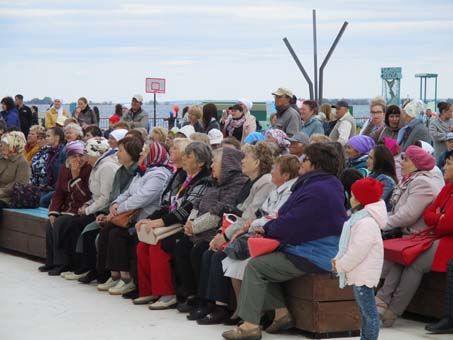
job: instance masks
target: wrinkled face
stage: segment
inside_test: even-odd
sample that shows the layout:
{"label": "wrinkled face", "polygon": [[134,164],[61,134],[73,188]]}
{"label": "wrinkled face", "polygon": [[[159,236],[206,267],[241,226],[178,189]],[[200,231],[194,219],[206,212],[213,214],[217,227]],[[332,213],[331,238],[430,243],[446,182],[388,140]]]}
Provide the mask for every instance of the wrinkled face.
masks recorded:
{"label": "wrinkled face", "polygon": [[348,143],[346,146],[346,153],[348,157],[348,159],[353,159],[360,156],[360,153],[349,145]]}
{"label": "wrinkled face", "polygon": [[388,122],[389,122],[389,126],[394,129],[398,128],[400,123],[400,118],[401,118],[399,114],[391,114],[387,117],[389,117]]}
{"label": "wrinkled face", "polygon": [[70,128],[71,129],[66,129],[65,134],[65,138],[67,142],[69,142],[74,141],[78,139],[78,135],[74,129]]}
{"label": "wrinkled face", "polygon": [[306,122],[306,120],[307,122],[310,118],[314,113],[315,112],[311,110],[310,106],[303,104],[300,110],[302,120]]}
{"label": "wrinkled face", "polygon": [[242,167],[242,171],[246,176],[251,177],[257,173],[259,169],[259,162],[251,152],[246,152],[244,157],[241,162]]}
{"label": "wrinkled face", "polygon": [[401,160],[400,162],[402,169],[402,174],[405,176],[410,174],[416,171],[417,169],[412,161],[406,156],[402,152],[401,156]]}
{"label": "wrinkled face", "polygon": [[60,109],[62,104],[60,100],[56,99],[55,101],[54,99],[54,107],[57,111],[58,110]]}
{"label": "wrinkled face", "polygon": [[382,107],[383,106],[377,105],[371,107],[370,116],[371,114],[371,120],[373,124],[373,125],[378,126],[383,124],[385,116],[385,113]]}
{"label": "wrinkled face", "polygon": [[77,105],[81,110],[83,110],[87,107],[87,103],[86,103],[82,100],[78,100]]}
{"label": "wrinkled face", "polygon": [[132,162],[132,158],[131,157],[127,152],[123,145],[119,145],[117,155],[118,160],[120,164],[124,166],[129,164]]}
{"label": "wrinkled face", "polygon": [[179,147],[178,147],[174,145],[170,149],[170,159],[173,165],[177,168],[181,168],[182,166],[182,153]]}
{"label": "wrinkled face", "polygon": [[290,99],[288,96],[284,95],[274,95],[275,106],[277,107],[281,107],[289,105],[290,101]]}
{"label": "wrinkled face", "polygon": [[289,153],[295,155],[299,157],[304,153],[305,145],[301,143],[297,142],[291,142],[289,146]]}
{"label": "wrinkled face", "polygon": [[3,158],[7,158],[9,157],[11,153],[7,144],[3,143],[0,143],[0,149],[1,155]]}
{"label": "wrinkled face", "polygon": [[446,182],[453,182],[453,157],[449,157],[446,161],[444,168],[444,178]]}
{"label": "wrinkled face", "polygon": [[139,111],[141,107],[141,103],[134,98],[133,98],[131,102],[131,109],[134,111]]}
{"label": "wrinkled face", "polygon": [[36,144],[38,140],[38,137],[36,132],[34,131],[30,131],[27,137],[27,142],[32,145]]}
{"label": "wrinkled face", "polygon": [[192,175],[198,172],[201,168],[203,164],[199,163],[196,158],[193,152],[192,152],[188,154],[184,153],[182,157],[182,163],[183,169],[188,173],[186,174]]}
{"label": "wrinkled face", "polygon": [[272,183],[277,187],[278,187],[282,185],[286,182],[287,182],[289,178],[288,174],[283,174],[281,171],[281,169],[280,165],[275,165],[272,170],[271,172],[272,178]]}
{"label": "wrinkled face", "polygon": [[368,170],[372,171],[374,167],[374,150],[371,150],[368,156],[367,162],[367,166]]}

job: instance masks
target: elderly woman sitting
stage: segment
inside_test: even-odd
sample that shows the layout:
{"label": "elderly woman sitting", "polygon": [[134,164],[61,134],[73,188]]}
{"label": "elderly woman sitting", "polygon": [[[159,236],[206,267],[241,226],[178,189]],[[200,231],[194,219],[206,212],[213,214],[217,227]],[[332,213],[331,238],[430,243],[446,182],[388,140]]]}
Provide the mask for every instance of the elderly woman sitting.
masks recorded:
{"label": "elderly woman sitting", "polygon": [[[394,190],[390,202],[392,206],[392,210],[389,216],[388,223],[385,229],[390,230],[398,229],[405,235],[416,233],[427,228],[423,215],[425,210],[434,200],[444,185],[444,181],[440,173],[432,170],[435,165],[435,158],[419,147],[412,145],[407,148],[402,161],[403,179]],[[437,248],[437,241],[431,248],[420,256],[413,264],[407,267],[395,263],[385,262],[383,274],[385,278],[384,284],[377,294],[376,301],[379,313],[383,315],[382,319],[385,327],[391,327],[398,316],[402,315],[415,293],[420,283],[423,274],[430,271]]]}
{"label": "elderly woman sitting", "polygon": [[30,177],[30,167],[22,154],[24,150],[25,141],[25,137],[22,132],[14,131],[3,134],[0,140],[0,209],[3,208],[8,207],[10,203],[12,189],[15,183],[22,184],[28,184]]}
{"label": "elderly woman sitting", "polygon": [[138,168],[137,173],[127,189],[117,197],[110,207],[110,216],[114,217],[120,214],[136,210],[138,216],[131,221],[126,227],[116,225],[108,221],[104,223],[99,235],[98,244],[98,271],[103,272],[110,269],[111,276],[108,281],[97,286],[98,291],[107,291],[112,295],[122,295],[134,292],[136,288],[134,281],[131,276],[131,270],[135,268],[136,238],[133,227],[136,221],[142,219],[151,214],[159,208],[161,195],[172,174],[166,149],[160,144],[154,142],[150,146],[143,164]]}
{"label": "elderly woman sitting", "polygon": [[370,151],[374,148],[375,144],[374,140],[370,137],[365,135],[358,135],[350,138],[346,145],[346,153],[347,157],[346,168],[353,168],[361,172],[363,177],[368,177],[368,169],[367,162]]}
{"label": "elderly woman sitting", "polygon": [[270,129],[265,132],[265,136],[268,141],[274,143],[278,148],[280,156],[281,155],[285,155],[289,153],[288,146],[289,148],[290,143],[286,134],[286,133],[281,130],[277,129]]}
{"label": "elderly woman sitting", "polygon": [[213,182],[208,188],[199,203],[195,205],[187,222],[186,222],[184,231],[186,236],[179,241],[175,247],[174,252],[174,264],[176,276],[179,282],[178,286],[179,296],[186,300],[189,297],[195,295],[200,275],[202,254],[209,248],[209,244],[216,232],[221,220],[223,213],[229,210],[229,208],[235,204],[236,200],[242,189],[247,183],[249,179],[241,172],[241,161],[244,155],[241,151],[231,148],[224,148],[215,151],[212,166],[212,174]]}
{"label": "elderly woman sitting", "polygon": [[[175,193],[173,193],[168,204],[162,205],[160,209],[151,214],[147,219],[139,221],[136,226],[137,229],[145,228],[145,230],[153,228],[166,227],[176,224],[185,224],[194,206],[197,206],[203,196],[206,192],[209,182],[210,173],[209,169],[211,162],[212,156],[210,148],[206,144],[199,142],[192,142],[185,147],[183,154],[182,165],[187,177]],[[159,268],[151,269],[150,274],[153,285],[153,295],[161,296],[157,301],[150,305],[150,309],[160,310],[169,308],[175,306],[177,302],[172,277],[171,265],[170,260],[176,261],[175,256],[175,249],[181,238],[185,238],[184,234],[178,233],[163,240],[154,246],[149,246],[149,261],[153,263],[160,263]],[[154,280],[158,280],[162,285],[158,287],[154,285]],[[142,246],[143,255],[147,256],[147,248]]]}
{"label": "elderly woman sitting", "polygon": [[[203,283],[199,289],[199,295],[209,301],[217,302],[215,308],[207,304],[205,309],[194,313],[198,318],[197,323],[202,324],[214,324],[224,322],[230,315],[226,307],[229,301],[230,295],[230,277],[235,292],[236,298],[239,298],[240,285],[249,259],[243,260],[238,260],[227,257],[222,251],[215,252],[211,250],[204,253],[203,260],[202,272],[209,276],[201,279]],[[245,223],[243,227],[233,237],[231,242],[235,242],[235,239],[241,235],[249,232],[253,234],[254,230],[263,226],[272,219],[276,218],[279,209],[287,200],[291,194],[291,189],[297,178],[300,164],[296,156],[292,155],[285,155],[276,159],[274,167],[271,173],[272,177],[272,182],[275,186],[261,207],[255,214],[256,219],[251,222]],[[232,320],[237,318],[232,316]]]}
{"label": "elderly woman sitting", "polygon": [[25,150],[24,155],[25,159],[31,164],[32,159],[35,154],[42,148],[45,143],[46,136],[46,132],[44,128],[38,125],[32,125],[30,129],[29,133],[27,137],[27,142],[25,146]]}
{"label": "elderly woman sitting", "polygon": [[53,196],[49,209],[49,221],[47,225],[46,236],[46,265],[39,267],[40,271],[44,272],[48,271],[49,275],[55,276],[68,271],[76,267],[76,259],[72,257],[72,253],[68,251],[68,239],[67,234],[73,223],[77,224],[83,222],[89,223],[91,219],[78,214],[79,210],[91,197],[88,182],[91,171],[91,167],[86,161],[84,154],[84,144],[80,141],[73,141],[66,145],[67,158],[65,166],[61,167],[56,186],[56,190]]}
{"label": "elderly woman sitting", "polygon": [[[89,189],[92,194],[92,198],[83,204],[78,210],[78,215],[82,216],[86,216],[86,219],[81,219],[79,223],[73,223],[71,228],[68,232],[71,241],[69,245],[71,252],[76,252],[76,243],[81,233],[87,224],[92,223],[95,219],[95,214],[103,211],[109,207],[109,198],[114,177],[119,165],[116,157],[112,157],[100,158],[109,149],[109,145],[106,139],[101,137],[96,137],[88,140],[85,147],[85,151],[87,162],[92,168],[89,180]],[[80,259],[73,271],[61,275],[66,279],[71,280],[77,280],[96,268],[96,251],[86,249],[83,257],[79,255]]]}
{"label": "elderly woman sitting", "polygon": [[[254,258],[247,265],[242,283],[238,305],[238,315],[245,322],[240,326],[222,334],[225,339],[261,339],[260,317],[263,310],[275,310],[275,320],[265,331],[274,333],[291,323],[291,316],[285,306],[285,299],[280,284],[281,283],[308,273],[321,273],[331,271],[331,258],[335,256],[338,249],[339,238],[343,224],[346,219],[346,212],[344,206],[344,196],[342,184],[336,177],[338,169],[338,156],[336,151],[330,146],[322,144],[313,144],[307,147],[304,160],[301,166],[301,175],[293,187],[293,192],[287,201],[279,210],[278,217],[266,223],[264,227],[255,231],[265,237],[276,239],[280,242],[280,251]],[[329,214],[319,214],[317,210],[312,207],[323,206],[328,210]]]}

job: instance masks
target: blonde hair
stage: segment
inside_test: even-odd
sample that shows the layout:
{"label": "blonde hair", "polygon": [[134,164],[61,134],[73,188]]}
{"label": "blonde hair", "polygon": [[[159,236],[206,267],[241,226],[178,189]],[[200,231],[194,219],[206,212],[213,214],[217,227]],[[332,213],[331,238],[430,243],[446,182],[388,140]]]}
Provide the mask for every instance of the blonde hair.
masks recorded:
{"label": "blonde hair", "polygon": [[198,119],[196,120],[201,120],[203,111],[201,107],[197,105],[192,105],[194,106],[190,106],[188,110],[188,114],[192,114]]}
{"label": "blonde hair", "polygon": [[198,141],[204,143],[208,145],[210,145],[210,143],[208,135],[204,133],[194,132],[190,137],[190,141],[194,141],[192,142]]}
{"label": "blonde hair", "polygon": [[241,150],[247,155],[248,154],[252,155],[255,159],[259,161],[259,171],[260,175],[262,175],[270,172],[272,168],[274,161],[274,152],[268,144],[264,142],[259,142],[254,145],[250,144],[246,144],[242,146]]}
{"label": "blonde hair", "polygon": [[322,104],[319,108],[319,112],[323,112],[326,116],[327,121],[330,121],[332,117],[331,116],[332,109],[330,104]]}
{"label": "blonde hair", "polygon": [[46,129],[43,127],[38,125],[34,125],[30,127],[29,131],[35,133],[38,137],[39,138],[45,138],[46,136]]}
{"label": "blonde hair", "polygon": [[385,98],[382,96],[377,96],[372,99],[370,105],[370,109],[374,106],[381,106],[382,109],[385,114],[386,110],[386,105]]}
{"label": "blonde hair", "polygon": [[320,143],[322,144],[332,142],[332,140],[327,136],[323,134],[314,133],[310,138],[310,143],[312,144],[316,143]]}
{"label": "blonde hair", "polygon": [[185,149],[188,144],[190,144],[191,141],[189,139],[185,138],[175,138],[173,141],[173,147],[177,149],[181,152],[184,152]]}
{"label": "blonde hair", "polygon": [[167,133],[165,129],[160,127],[154,127],[151,131],[150,137],[153,133],[154,134],[158,136],[159,140],[155,140],[156,142],[165,143],[165,142],[167,138]]}

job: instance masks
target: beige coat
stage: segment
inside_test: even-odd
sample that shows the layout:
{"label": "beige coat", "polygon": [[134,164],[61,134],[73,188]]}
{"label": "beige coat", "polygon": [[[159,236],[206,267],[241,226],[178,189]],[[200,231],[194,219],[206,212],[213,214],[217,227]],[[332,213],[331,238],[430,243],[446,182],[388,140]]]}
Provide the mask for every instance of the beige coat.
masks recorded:
{"label": "beige coat", "polygon": [[19,155],[20,156],[15,156],[10,159],[0,159],[0,201],[9,204],[11,199],[11,194],[12,188],[15,183],[24,184],[29,183],[31,172],[30,166],[23,156]]}
{"label": "beige coat", "polygon": [[[55,108],[53,107],[47,111],[45,119],[45,127],[48,129],[55,127],[56,125],[58,114]],[[63,116],[65,116],[65,118],[69,118],[70,116],[68,112],[64,109],[63,110]]]}

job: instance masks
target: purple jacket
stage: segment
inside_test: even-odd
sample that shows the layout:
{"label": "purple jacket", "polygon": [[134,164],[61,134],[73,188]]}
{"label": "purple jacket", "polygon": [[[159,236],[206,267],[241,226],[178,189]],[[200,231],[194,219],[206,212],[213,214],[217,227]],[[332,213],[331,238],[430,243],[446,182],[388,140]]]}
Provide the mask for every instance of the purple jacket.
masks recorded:
{"label": "purple jacket", "polygon": [[294,185],[292,189],[293,192],[287,201],[280,209],[278,213],[278,218],[270,221],[264,226],[265,236],[279,240],[282,244],[297,245],[311,241],[317,240],[331,236],[340,236],[342,227],[347,218],[346,212],[344,206],[344,190],[342,184],[337,178],[322,171],[313,171],[300,177]]}

